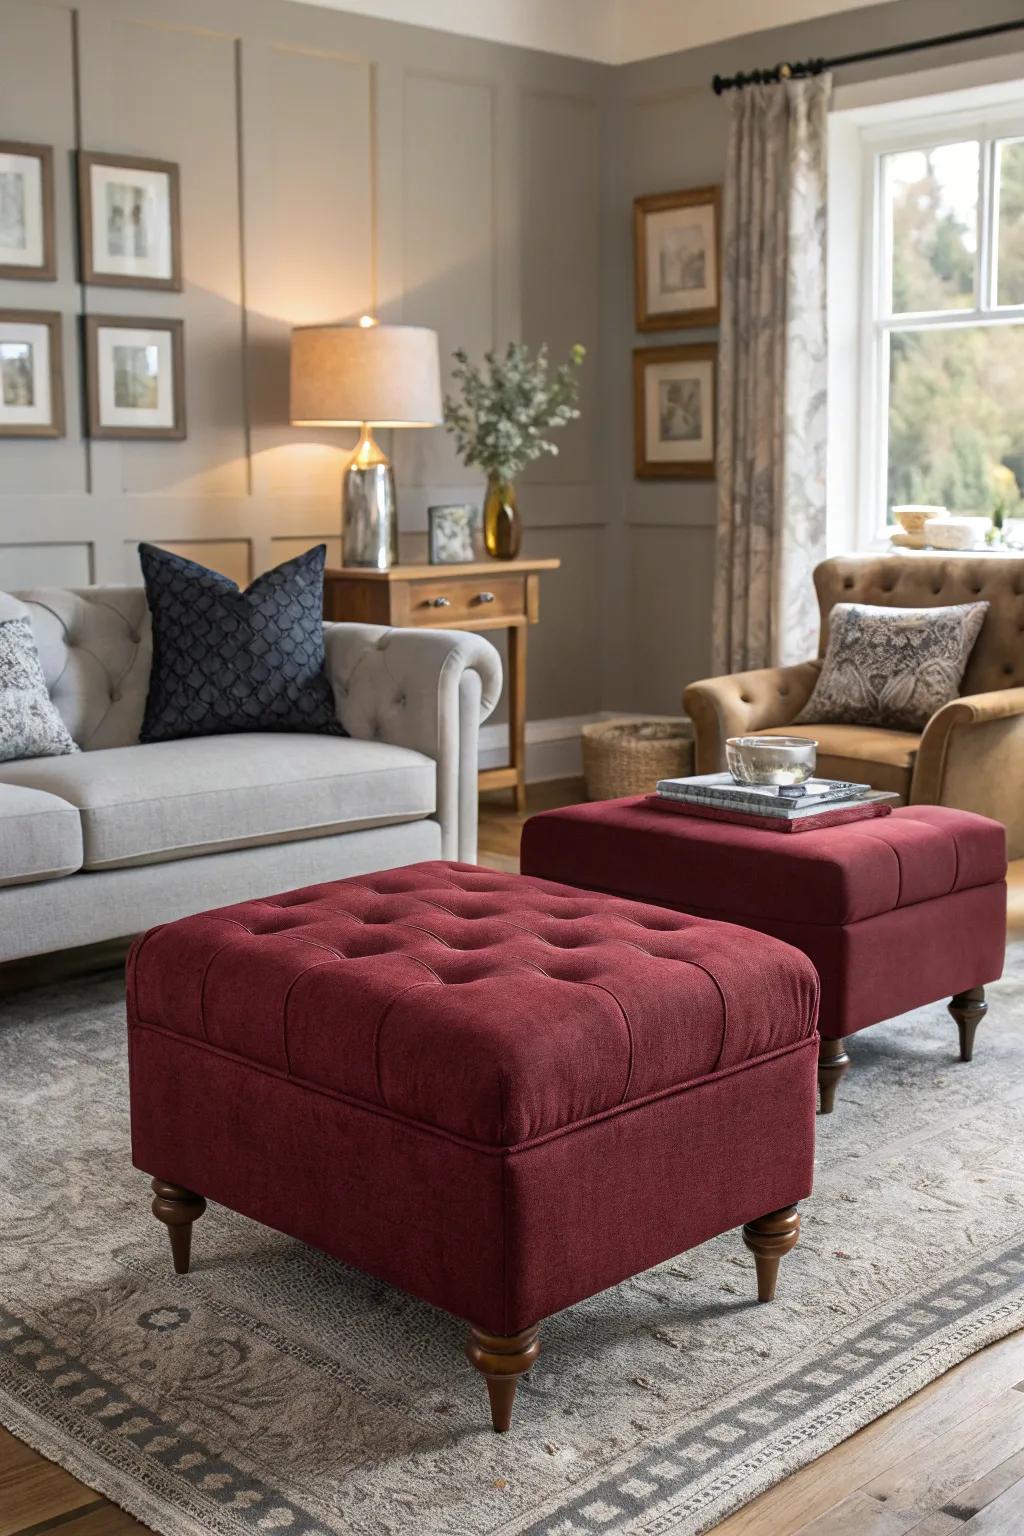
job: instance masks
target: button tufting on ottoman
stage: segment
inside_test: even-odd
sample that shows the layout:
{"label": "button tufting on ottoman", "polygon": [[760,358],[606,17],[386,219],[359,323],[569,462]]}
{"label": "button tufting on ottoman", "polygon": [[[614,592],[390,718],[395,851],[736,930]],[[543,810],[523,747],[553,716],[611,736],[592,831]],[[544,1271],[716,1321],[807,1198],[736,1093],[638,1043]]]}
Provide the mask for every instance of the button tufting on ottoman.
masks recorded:
{"label": "button tufting on ottoman", "polygon": [[154,1212],[170,1226],[176,1265],[187,1270],[189,1226],[208,1196],[467,1318],[475,1328],[470,1357],[488,1378],[497,1427],[506,1427],[515,1380],[533,1361],[539,1319],[742,1222],[759,1262],[759,1289],[766,1300],[779,1257],[796,1239],[795,1204],[811,1190],[817,978],[804,956],[764,935],[611,897],[464,865],[431,863],[345,880],[198,915],[153,930],[134,945],[128,968],[133,1157],[155,1180]]}
{"label": "button tufting on ottoman", "polygon": [[524,825],[520,855],[524,872],[742,925],[778,937],[807,953],[821,977],[822,1111],[830,1112],[837,1082],[850,1063],[841,1039],[857,1030],[950,995],[950,1009],[959,1027],[962,1059],[971,1059],[975,1027],[985,1012],[984,985],[1000,976],[1006,947],[1006,831],[998,822],[972,813],[936,806],[899,807],[888,817],[793,835],[675,814],[641,796],[569,807],[538,814]]}

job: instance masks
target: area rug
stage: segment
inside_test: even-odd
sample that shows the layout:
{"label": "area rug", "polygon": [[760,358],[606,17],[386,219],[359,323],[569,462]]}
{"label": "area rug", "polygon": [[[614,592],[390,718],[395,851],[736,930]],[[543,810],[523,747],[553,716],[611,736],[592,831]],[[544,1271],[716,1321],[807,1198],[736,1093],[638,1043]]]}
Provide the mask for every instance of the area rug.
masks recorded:
{"label": "area rug", "polygon": [[[513,1432],[502,1438],[489,1431],[483,1385],[462,1359],[463,1325],[313,1251],[213,1206],[195,1229],[193,1273],[173,1276],[165,1233],[148,1213],[148,1181],[129,1164],[123,1000],[117,976],[23,994],[0,1009],[0,1418],[12,1431],[166,1536],[342,1536],[566,1536],[695,1534],[840,1441],[971,1353],[1024,1324],[1024,955],[1017,949],[1005,979],[993,988],[972,1066],[955,1060],[955,1028],[941,1003],[857,1036],[834,1116],[819,1120],[819,1167],[799,1246],[783,1263],[775,1306],[756,1306],[751,1258],[731,1233],[547,1321],[542,1359],[519,1391]],[[687,1199],[686,1190],[665,1186],[665,1202]]]}

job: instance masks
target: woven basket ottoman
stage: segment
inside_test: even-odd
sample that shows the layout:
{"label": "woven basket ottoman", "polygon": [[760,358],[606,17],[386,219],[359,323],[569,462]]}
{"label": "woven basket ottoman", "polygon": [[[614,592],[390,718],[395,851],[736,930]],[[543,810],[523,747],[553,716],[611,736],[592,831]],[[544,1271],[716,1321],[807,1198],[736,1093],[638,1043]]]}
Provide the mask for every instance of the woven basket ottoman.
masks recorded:
{"label": "woven basket ottoman", "polygon": [[644,795],[540,813],[524,824],[520,862],[524,872],[734,923],[780,938],[807,953],[821,977],[819,1081],[822,1113],[832,1112],[837,1084],[851,1063],[843,1040],[856,1031],[947,996],[958,1028],[962,1061],[971,1060],[976,1027],[987,1010],[983,987],[1003,973],[1006,933],[1006,833],[1002,825],[985,817],[949,808],[919,805],[898,808],[889,816],[820,830],[787,834],[687,816],[655,805]]}
{"label": "woven basket ottoman", "polygon": [[194,916],[154,929],[135,943],[127,966],[133,1162],[153,1177],[153,1213],[169,1227],[175,1269],[188,1271],[191,1227],[209,1197],[469,1321],[468,1358],[487,1379],[494,1429],[509,1427],[516,1382],[537,1357],[542,1318],[736,1226],[755,1256],[759,1300],[772,1300],[779,1259],[798,1239],[797,1203],[811,1192],[814,1139],[817,978],[805,956],[774,939],[642,905],[465,865],[434,862],[336,882]]}

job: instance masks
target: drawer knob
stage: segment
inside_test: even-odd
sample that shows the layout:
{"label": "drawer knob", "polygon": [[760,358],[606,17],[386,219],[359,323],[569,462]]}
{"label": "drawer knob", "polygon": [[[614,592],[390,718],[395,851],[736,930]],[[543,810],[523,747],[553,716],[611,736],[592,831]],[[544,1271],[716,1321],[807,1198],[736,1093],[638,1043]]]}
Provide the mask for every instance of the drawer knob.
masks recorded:
{"label": "drawer knob", "polygon": [[483,591],[478,594],[476,599],[479,603],[488,604],[495,601],[495,593],[488,591]]}
{"label": "drawer knob", "polygon": [[442,608],[450,606],[450,599],[445,596],[436,596],[427,600],[427,605],[436,608]]}

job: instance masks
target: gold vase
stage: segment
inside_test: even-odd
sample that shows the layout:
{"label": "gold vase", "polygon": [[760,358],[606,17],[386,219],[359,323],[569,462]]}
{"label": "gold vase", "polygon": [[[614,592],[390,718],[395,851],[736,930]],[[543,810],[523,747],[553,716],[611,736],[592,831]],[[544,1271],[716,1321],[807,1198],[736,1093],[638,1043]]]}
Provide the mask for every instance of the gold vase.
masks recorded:
{"label": "gold vase", "polygon": [[516,488],[513,483],[501,481],[496,475],[491,475],[488,480],[484,509],[484,540],[487,553],[494,558],[512,560],[519,554],[522,538],[522,527],[518,512]]}

